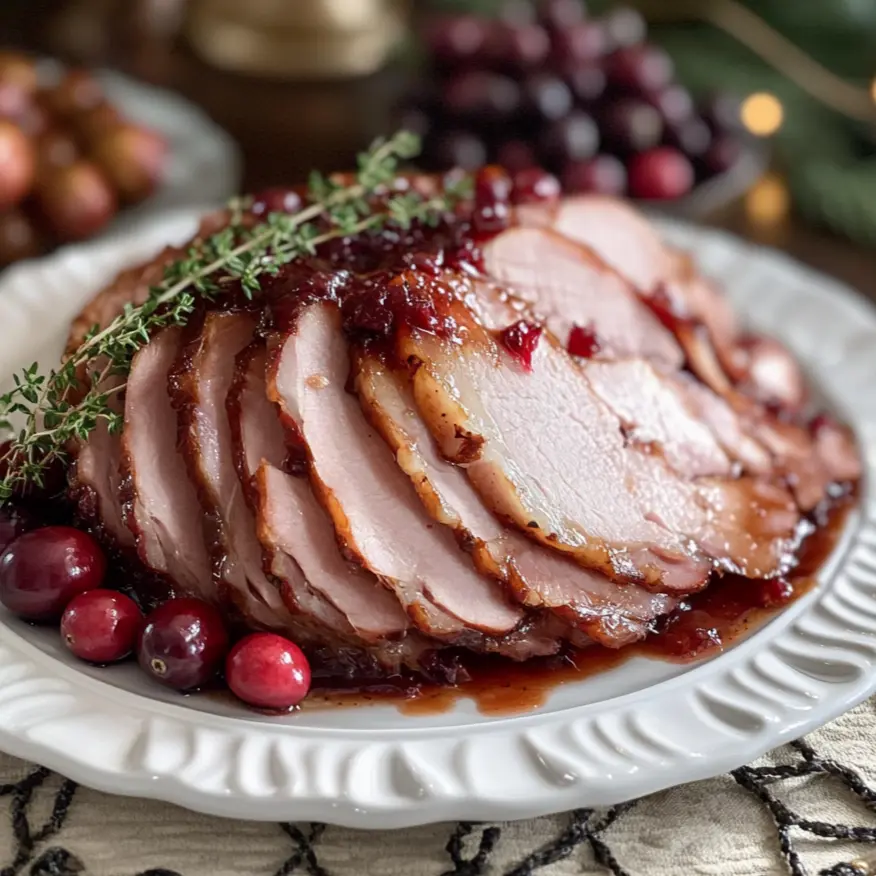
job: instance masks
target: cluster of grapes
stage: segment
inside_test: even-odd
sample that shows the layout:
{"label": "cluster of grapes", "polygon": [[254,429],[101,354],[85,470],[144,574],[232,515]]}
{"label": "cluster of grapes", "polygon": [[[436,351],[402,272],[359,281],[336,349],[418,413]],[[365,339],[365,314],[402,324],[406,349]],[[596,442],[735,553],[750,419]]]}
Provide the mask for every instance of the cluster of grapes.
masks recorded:
{"label": "cluster of grapes", "polygon": [[618,7],[599,18],[588,18],[582,0],[507,0],[496,19],[457,14],[432,21],[424,34],[431,65],[429,78],[405,97],[400,110],[400,124],[421,134],[425,145],[424,162],[435,171],[455,166],[471,169],[493,161],[514,172],[538,165],[559,176],[566,191],[588,191],[646,199],[671,199],[685,195],[698,181],[725,172],[738,161],[745,145],[739,128],[739,105],[730,95],[716,95],[698,107],[687,89],[675,82],[673,62],[661,48],[647,42],[646,22],[636,10]]}
{"label": "cluster of grapes", "polygon": [[149,195],[160,180],[166,158],[166,144],[160,135],[123,119],[117,109],[108,101],[99,82],[85,70],[67,70],[56,82],[43,82],[34,59],[14,52],[0,52],[0,266],[47,251],[56,243],[87,238],[104,228],[122,205],[136,203]]}

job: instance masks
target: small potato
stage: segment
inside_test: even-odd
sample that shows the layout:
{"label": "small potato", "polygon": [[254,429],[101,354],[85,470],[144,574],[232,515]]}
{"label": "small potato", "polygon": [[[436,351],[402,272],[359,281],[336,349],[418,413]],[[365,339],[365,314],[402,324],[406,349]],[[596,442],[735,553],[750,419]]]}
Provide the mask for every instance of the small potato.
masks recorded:
{"label": "small potato", "polygon": [[73,69],[66,73],[60,82],[53,88],[42,93],[51,111],[65,118],[71,119],[80,113],[92,110],[105,101],[103,88],[94,76],[86,70]]}
{"label": "small potato", "polygon": [[39,205],[48,224],[57,237],[64,241],[81,240],[92,236],[106,226],[116,213],[117,207],[116,197],[109,182],[96,165],[88,161],[80,160],[65,167],[57,168],[40,179],[37,192]]}
{"label": "small potato", "polygon": [[82,141],[90,143],[95,141],[105,133],[121,124],[123,120],[118,111],[110,103],[102,102],[88,110],[78,113],[71,121]]}
{"label": "small potato", "polygon": [[38,256],[43,250],[43,243],[39,233],[31,218],[19,209],[13,209],[0,213],[0,266],[8,265],[23,259]]}
{"label": "small potato", "polygon": [[159,135],[144,128],[129,124],[123,124],[112,128],[97,138],[93,145],[92,155],[111,181],[123,201],[129,203],[141,201],[154,191],[161,178],[166,152],[166,143]]}
{"label": "small potato", "polygon": [[0,82],[12,83],[18,86],[27,94],[33,94],[38,86],[38,76],[34,60],[24,54],[10,51],[0,51]]}
{"label": "small potato", "polygon": [[52,127],[36,138],[37,172],[39,176],[49,173],[55,168],[68,166],[80,157],[80,151],[75,138],[70,130],[60,127]]}
{"label": "small potato", "polygon": [[32,142],[18,126],[9,120],[0,120],[0,210],[4,210],[16,204],[30,191],[35,175],[35,152]]}

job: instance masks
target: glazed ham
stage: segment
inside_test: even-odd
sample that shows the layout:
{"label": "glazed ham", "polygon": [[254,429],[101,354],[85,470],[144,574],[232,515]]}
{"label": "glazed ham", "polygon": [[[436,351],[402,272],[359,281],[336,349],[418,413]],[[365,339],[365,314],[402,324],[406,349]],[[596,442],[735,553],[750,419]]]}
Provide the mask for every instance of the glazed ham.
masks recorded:
{"label": "glazed ham", "polygon": [[[343,242],[284,269],[251,301],[233,299],[200,309],[187,326],[162,329],[135,356],[125,387],[111,396],[125,423],[120,436],[101,425],[75,448],[70,487],[81,516],[103,540],[136,557],[140,567],[175,591],[207,598],[248,628],[278,630],[298,641],[334,675],[381,677],[412,672],[447,681],[458,678],[458,656],[466,651],[525,660],[598,644],[617,649],[642,639],[687,597],[726,573],[769,580],[794,566],[801,539],[818,524],[820,510],[861,476],[854,436],[830,416],[812,418],[803,375],[790,353],[775,341],[744,333],[715,285],[698,274],[690,257],[665,245],[656,230],[629,206],[603,197],[581,197],[515,208],[510,226],[473,240],[465,208],[432,227]],[[128,301],[140,302],[178,250],[169,250],[121,277],[90,304],[71,332],[72,348],[92,323],[107,325]],[[435,190],[436,180],[413,180],[415,188]],[[205,234],[221,226],[222,215],[208,218]]]}

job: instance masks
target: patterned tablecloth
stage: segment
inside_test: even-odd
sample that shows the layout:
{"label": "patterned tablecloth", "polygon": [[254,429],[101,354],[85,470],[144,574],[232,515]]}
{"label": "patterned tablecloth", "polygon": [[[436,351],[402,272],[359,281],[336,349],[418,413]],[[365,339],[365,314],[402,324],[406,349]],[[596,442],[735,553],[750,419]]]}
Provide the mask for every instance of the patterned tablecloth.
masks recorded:
{"label": "patterned tablecloth", "polygon": [[871,700],[824,729],[729,775],[680,787],[604,811],[583,810],[531,821],[497,824],[445,824],[393,832],[361,832],[315,824],[253,823],[202,816],[158,802],[118,798],[94,792],[39,767],[0,755],[0,876],[278,876],[531,876],[564,876],[614,873],[632,876],[769,876],[773,874],[858,876],[876,871],[876,700]]}

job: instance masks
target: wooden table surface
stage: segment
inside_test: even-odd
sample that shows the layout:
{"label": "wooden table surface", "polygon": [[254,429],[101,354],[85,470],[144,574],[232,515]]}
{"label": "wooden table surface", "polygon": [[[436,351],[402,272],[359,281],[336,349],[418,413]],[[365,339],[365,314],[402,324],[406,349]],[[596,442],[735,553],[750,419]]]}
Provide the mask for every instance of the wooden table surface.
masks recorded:
{"label": "wooden table surface", "polygon": [[[353,156],[376,135],[391,130],[391,104],[401,85],[401,73],[391,69],[366,79],[337,83],[290,83],[251,78],[216,70],[197,59],[181,40],[161,41],[132,37],[129,27],[79,34],[66,23],[58,24],[59,0],[0,0],[0,42],[90,63],[110,66],[180,93],[201,106],[238,141],[244,156],[244,188],[251,191],[267,185],[300,181],[310,168],[328,170],[349,167]],[[840,278],[876,301],[876,253],[801,222],[789,210],[770,220],[759,219],[745,198],[703,221],[729,230],[751,240],[778,247],[814,267]],[[113,0],[94,0],[95,5],[110,4]]]}

